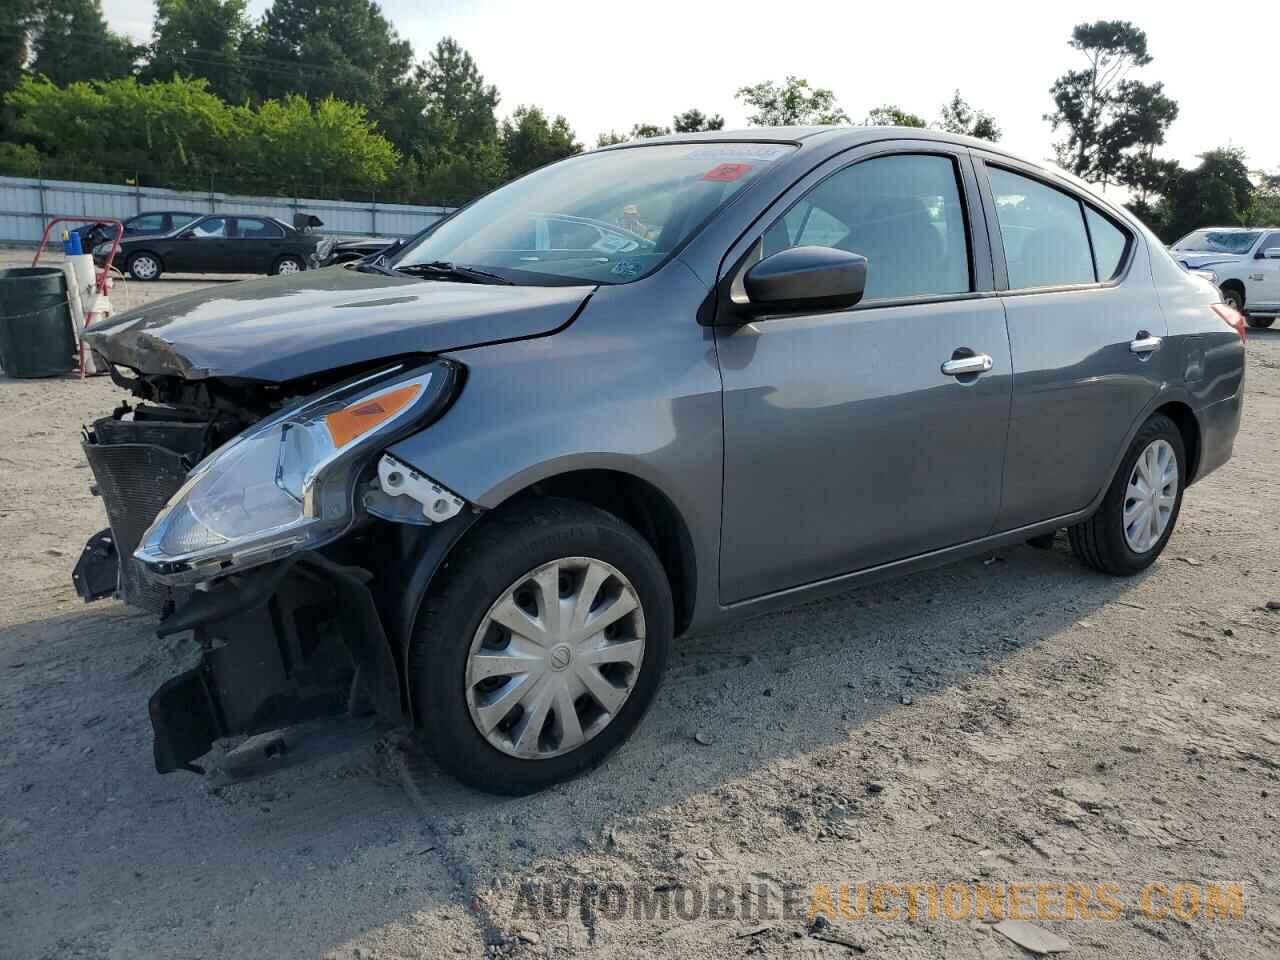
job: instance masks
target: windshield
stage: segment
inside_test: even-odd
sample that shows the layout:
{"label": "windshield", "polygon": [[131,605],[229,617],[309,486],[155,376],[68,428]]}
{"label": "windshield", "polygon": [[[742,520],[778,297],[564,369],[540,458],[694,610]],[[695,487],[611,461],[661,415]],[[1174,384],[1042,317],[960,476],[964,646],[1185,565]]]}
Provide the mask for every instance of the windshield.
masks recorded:
{"label": "windshield", "polygon": [[1198,230],[1188,235],[1174,245],[1173,249],[1181,251],[1231,254],[1245,254],[1250,250],[1260,235],[1260,231],[1250,232],[1230,231]]}
{"label": "windshield", "polygon": [[585,154],[551,165],[494,191],[459,212],[389,262],[395,270],[434,263],[468,267],[493,273],[517,284],[606,284],[631,282],[651,272],[701,224],[765,168],[792,149],[786,145],[724,142],[653,145]]}

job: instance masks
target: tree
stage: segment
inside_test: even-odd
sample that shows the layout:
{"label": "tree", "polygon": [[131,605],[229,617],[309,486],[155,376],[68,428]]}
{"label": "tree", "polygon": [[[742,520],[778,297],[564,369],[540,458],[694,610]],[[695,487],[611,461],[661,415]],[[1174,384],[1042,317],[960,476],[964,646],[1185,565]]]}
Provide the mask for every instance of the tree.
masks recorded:
{"label": "tree", "polygon": [[1220,148],[1201,155],[1199,166],[1182,174],[1170,189],[1168,200],[1168,237],[1174,239],[1201,227],[1240,225],[1253,202],[1255,188],[1249,174],[1243,151],[1231,148]]}
{"label": "tree", "polygon": [[837,102],[833,91],[823,88],[812,88],[807,80],[789,74],[781,86],[769,81],[740,88],[735,96],[753,110],[746,121],[753,126],[821,125],[847,123],[850,119]]}
{"label": "tree", "polygon": [[490,141],[496,137],[498,126],[495,112],[500,99],[496,86],[486,83],[471,55],[449,36],[440,40],[422,69],[421,82],[427,96],[428,110],[436,124],[446,121],[451,124],[455,142],[474,143]]}
{"label": "tree", "polygon": [[672,129],[653,124],[638,123],[633,126],[628,139],[631,140],[637,140],[669,135]]}
{"label": "tree", "polygon": [[600,148],[619,144],[629,142],[630,138],[627,134],[623,134],[613,130],[600,133],[597,137],[596,146]]}
{"label": "tree", "polygon": [[693,108],[673,117],[673,130],[678,133],[687,133],[722,130],[724,125],[724,119],[720,114],[706,115],[700,109]]}
{"label": "tree", "polygon": [[501,142],[508,172],[511,177],[517,177],[548,163],[580,152],[582,148],[576,141],[567,120],[560,114],[550,121],[540,107],[520,105],[502,125]]}
{"label": "tree", "polygon": [[366,187],[377,186],[387,181],[400,159],[390,142],[380,135],[362,107],[328,97],[314,105],[299,95],[292,95],[280,101],[266,101],[251,117],[248,127],[249,139],[246,152],[250,168],[259,177],[283,181],[293,186],[295,195],[326,184]]}
{"label": "tree", "polygon": [[210,91],[228,102],[241,103],[246,100],[252,88],[240,58],[240,46],[250,29],[245,0],[156,0],[154,36],[143,78],[153,80],[167,80],[179,75],[204,77],[208,82]]}
{"label": "tree", "polygon": [[941,117],[938,123],[939,128],[950,133],[969,136],[994,142],[1001,138],[1001,130],[993,116],[979,109],[972,107],[961,95],[958,88],[949,102],[943,106]]}
{"label": "tree", "polygon": [[7,0],[10,24],[8,28],[0,28],[0,140],[11,140],[16,134],[13,109],[5,100],[10,92],[18,85],[30,54],[29,33],[33,26],[35,14],[35,0]]}
{"label": "tree", "polygon": [[330,96],[364,104],[375,119],[397,90],[407,83],[414,56],[410,43],[400,39],[373,0],[274,0],[256,31],[241,46],[246,69],[252,70],[256,91],[261,99],[278,99],[297,92],[316,102]]}
{"label": "tree", "polygon": [[1128,73],[1151,62],[1146,33],[1129,22],[1116,20],[1079,24],[1074,29],[1069,45],[1084,55],[1087,67],[1070,71],[1057,79],[1051,88],[1056,110],[1046,116],[1055,131],[1065,126],[1068,137],[1054,146],[1060,164],[1084,179],[1104,184],[1118,180],[1127,155],[1135,151],[1151,158],[1155,147],[1163,143],[1165,132],[1177,114],[1177,104],[1163,94],[1162,84],[1147,84],[1126,78]]}
{"label": "tree", "polygon": [[143,49],[108,29],[99,0],[35,0],[28,19],[31,41],[31,73],[46,77],[58,86],[86,80],[122,78],[131,75]]}
{"label": "tree", "polygon": [[1245,226],[1280,226],[1280,172],[1271,175],[1261,169],[1253,172],[1258,182],[1251,201],[1243,216],[1242,221]]}
{"label": "tree", "polygon": [[887,104],[872,109],[868,114],[864,125],[873,126],[894,126],[918,128],[926,128],[927,124],[923,119],[900,108],[895,105]]}

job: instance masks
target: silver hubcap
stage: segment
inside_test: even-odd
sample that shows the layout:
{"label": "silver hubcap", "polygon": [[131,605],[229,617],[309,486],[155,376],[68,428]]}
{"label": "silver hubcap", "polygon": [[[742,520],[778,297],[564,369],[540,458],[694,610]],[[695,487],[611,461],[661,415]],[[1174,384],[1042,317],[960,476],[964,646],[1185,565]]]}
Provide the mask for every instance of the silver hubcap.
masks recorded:
{"label": "silver hubcap", "polygon": [[132,272],[141,279],[149,279],[155,276],[158,270],[157,263],[149,257],[144,256],[136,259],[132,265]]}
{"label": "silver hubcap", "polygon": [[290,260],[284,260],[279,264],[278,271],[279,274],[295,274],[301,272],[301,267],[296,261]]}
{"label": "silver hubcap", "polygon": [[599,734],[618,714],[637,681],[644,654],[645,628],[643,613],[635,588],[616,568],[599,560],[573,556],[535,568],[510,586],[485,615],[472,641],[465,670],[465,692],[470,715],[478,730],[492,746],[512,756],[541,760],[569,752]]}
{"label": "silver hubcap", "polygon": [[1159,439],[1148,445],[1139,456],[1129,479],[1123,513],[1125,539],[1130,549],[1137,553],[1144,553],[1153,548],[1163,535],[1169,524],[1178,491],[1178,467],[1175,452],[1167,441]]}

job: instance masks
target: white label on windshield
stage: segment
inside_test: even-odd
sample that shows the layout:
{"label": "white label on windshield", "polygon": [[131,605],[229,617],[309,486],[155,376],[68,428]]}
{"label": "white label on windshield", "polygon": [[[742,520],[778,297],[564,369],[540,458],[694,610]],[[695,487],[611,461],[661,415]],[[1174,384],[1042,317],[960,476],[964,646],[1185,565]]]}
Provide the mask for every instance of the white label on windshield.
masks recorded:
{"label": "white label on windshield", "polygon": [[736,162],[772,162],[794,148],[780,144],[725,143],[723,144],[704,144],[692,145],[685,157]]}

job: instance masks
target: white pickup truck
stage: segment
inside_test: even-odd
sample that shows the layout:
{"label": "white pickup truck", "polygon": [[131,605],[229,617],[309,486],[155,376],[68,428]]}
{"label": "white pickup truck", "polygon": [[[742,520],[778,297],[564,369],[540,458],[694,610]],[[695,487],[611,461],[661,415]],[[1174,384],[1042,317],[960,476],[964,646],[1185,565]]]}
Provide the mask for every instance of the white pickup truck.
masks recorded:
{"label": "white pickup truck", "polygon": [[1170,249],[1174,257],[1188,269],[1212,273],[1225,301],[1244,313],[1249,325],[1256,328],[1270,327],[1280,315],[1280,228],[1211,227],[1194,231],[1173,244]]}

